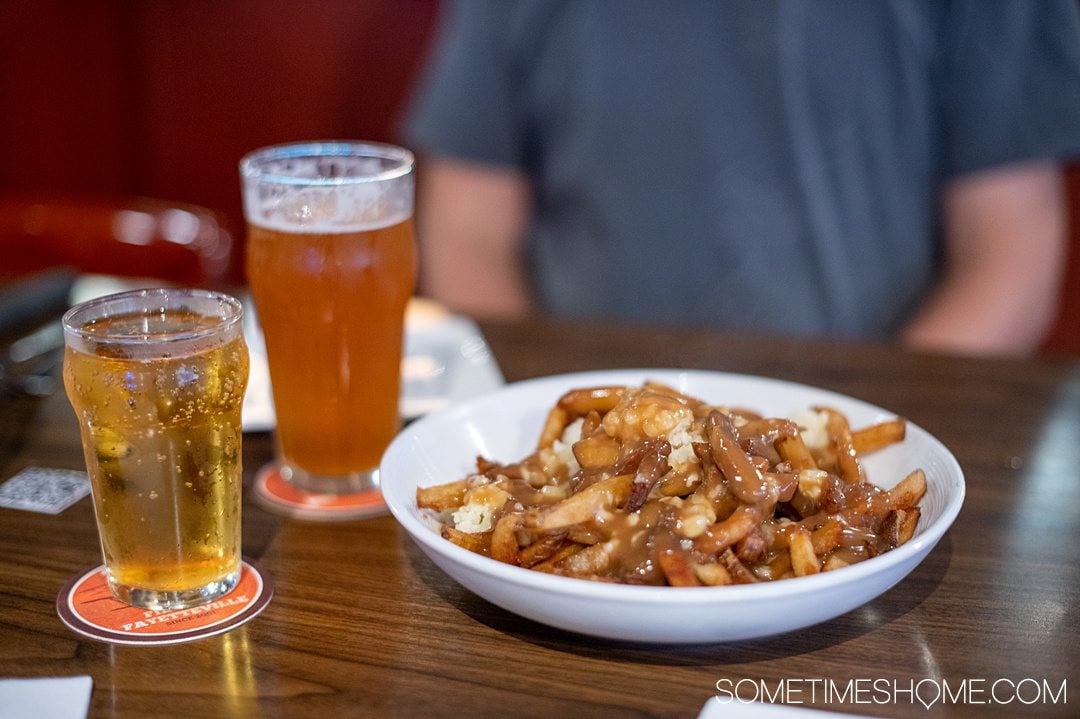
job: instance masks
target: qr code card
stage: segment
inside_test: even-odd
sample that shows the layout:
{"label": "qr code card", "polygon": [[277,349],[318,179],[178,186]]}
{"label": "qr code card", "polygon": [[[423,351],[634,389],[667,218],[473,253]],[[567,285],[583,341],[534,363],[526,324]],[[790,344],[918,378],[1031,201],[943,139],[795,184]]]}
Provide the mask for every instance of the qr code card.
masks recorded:
{"label": "qr code card", "polygon": [[85,472],[73,470],[27,467],[0,485],[0,507],[5,507],[56,515],[89,494],[91,490],[88,476]]}

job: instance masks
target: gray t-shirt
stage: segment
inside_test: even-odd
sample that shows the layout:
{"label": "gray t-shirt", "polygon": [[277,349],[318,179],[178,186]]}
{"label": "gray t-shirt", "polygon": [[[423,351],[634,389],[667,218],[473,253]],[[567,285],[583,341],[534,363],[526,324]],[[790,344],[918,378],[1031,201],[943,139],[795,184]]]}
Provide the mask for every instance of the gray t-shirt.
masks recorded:
{"label": "gray t-shirt", "polygon": [[448,6],[431,64],[406,124],[406,141],[417,151],[523,168],[535,182],[535,212],[527,237],[528,266],[541,307],[556,314],[710,325],[759,332],[856,337],[884,337],[905,322],[936,279],[941,251],[937,228],[939,189],[951,177],[1017,161],[1080,154],[1080,27],[1075,0],[806,2],[491,1],[473,0]]}

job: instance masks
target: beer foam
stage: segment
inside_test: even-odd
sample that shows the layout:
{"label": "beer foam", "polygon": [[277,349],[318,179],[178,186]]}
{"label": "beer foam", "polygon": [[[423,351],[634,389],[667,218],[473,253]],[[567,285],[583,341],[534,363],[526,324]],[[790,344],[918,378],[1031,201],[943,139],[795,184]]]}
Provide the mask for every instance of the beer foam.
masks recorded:
{"label": "beer foam", "polygon": [[248,217],[248,222],[264,229],[293,234],[338,234],[379,230],[404,222],[411,218],[411,212],[402,212],[397,214],[376,220],[361,222],[336,222],[320,221],[307,224],[286,220],[276,217],[269,213],[255,217]]}
{"label": "beer foam", "polygon": [[313,234],[330,234],[377,230],[404,222],[412,217],[412,175],[381,183],[367,183],[306,187],[284,186],[268,187],[264,185],[251,187],[245,193],[245,212],[248,222],[266,229],[288,233]]}

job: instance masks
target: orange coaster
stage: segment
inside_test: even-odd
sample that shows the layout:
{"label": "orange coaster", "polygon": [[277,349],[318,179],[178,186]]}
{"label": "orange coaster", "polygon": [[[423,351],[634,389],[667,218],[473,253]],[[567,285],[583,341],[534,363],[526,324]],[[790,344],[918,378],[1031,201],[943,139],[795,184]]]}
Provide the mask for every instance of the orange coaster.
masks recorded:
{"label": "orange coaster", "polygon": [[105,642],[136,645],[160,645],[186,642],[226,632],[250,620],[265,608],[273,594],[272,583],[251,563],[244,560],[236,587],[226,595],[209,603],[182,610],[153,611],[131,606],[115,599],[108,588],[104,567],[100,566],[70,580],[58,594],[57,611],[62,621],[75,632]]}
{"label": "orange coaster", "polygon": [[340,495],[307,493],[294,487],[281,477],[278,465],[272,463],[259,470],[255,477],[254,492],[256,498],[266,509],[301,519],[319,521],[341,521],[372,517],[387,513],[388,509],[380,490],[374,489],[354,494]]}

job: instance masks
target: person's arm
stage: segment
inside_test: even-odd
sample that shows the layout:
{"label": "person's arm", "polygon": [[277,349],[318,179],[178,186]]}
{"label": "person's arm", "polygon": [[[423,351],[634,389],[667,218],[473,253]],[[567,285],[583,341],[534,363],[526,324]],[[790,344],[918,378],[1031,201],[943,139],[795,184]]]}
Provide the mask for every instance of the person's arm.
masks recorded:
{"label": "person's arm", "polygon": [[533,306],[523,260],[524,237],[531,208],[531,188],[527,175],[513,168],[480,165],[443,157],[426,157],[422,163],[418,177],[417,231],[419,235],[421,291],[455,310],[480,317],[518,318],[532,311]]}
{"label": "person's arm", "polygon": [[959,178],[947,185],[941,202],[945,247],[945,267],[940,283],[902,334],[902,341],[913,348],[971,354],[1024,355],[1037,350],[1055,318],[1063,267],[1067,219],[1061,168],[1054,161],[1005,167]]}

